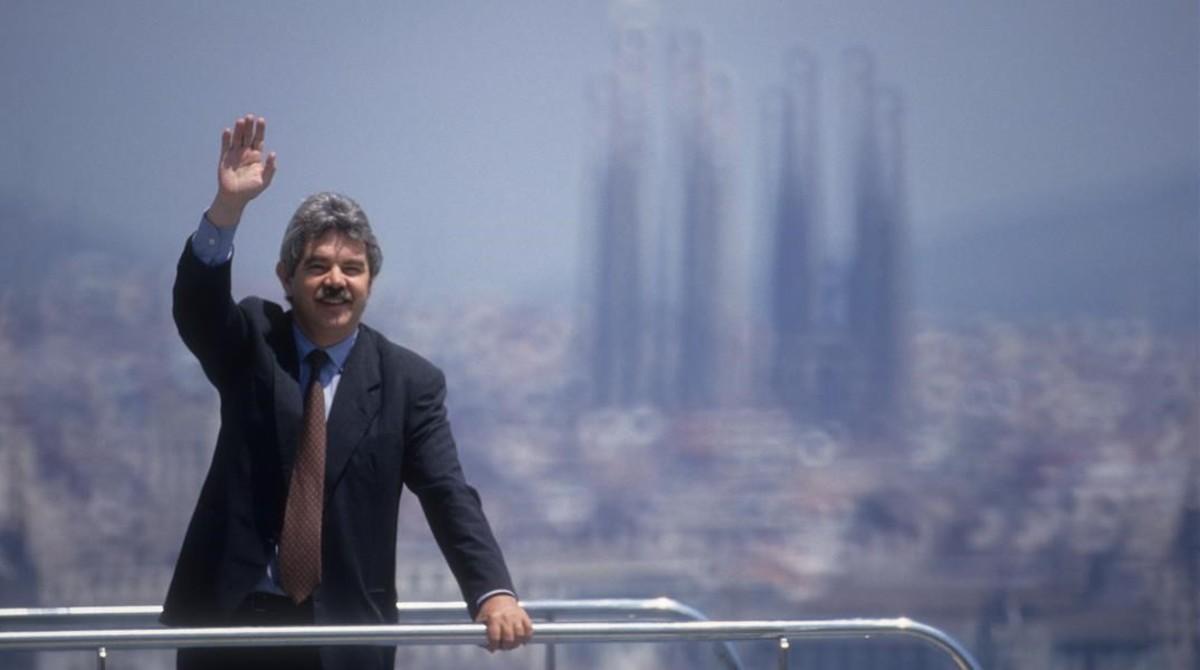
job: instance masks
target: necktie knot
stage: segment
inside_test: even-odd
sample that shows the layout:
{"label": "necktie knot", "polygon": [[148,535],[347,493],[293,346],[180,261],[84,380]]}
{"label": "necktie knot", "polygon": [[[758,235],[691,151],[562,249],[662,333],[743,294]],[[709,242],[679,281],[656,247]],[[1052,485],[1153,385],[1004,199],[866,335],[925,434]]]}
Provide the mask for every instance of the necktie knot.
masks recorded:
{"label": "necktie knot", "polygon": [[305,362],[308,366],[310,375],[309,381],[316,380],[319,382],[321,372],[324,366],[330,359],[324,350],[317,348],[308,353],[305,357]]}

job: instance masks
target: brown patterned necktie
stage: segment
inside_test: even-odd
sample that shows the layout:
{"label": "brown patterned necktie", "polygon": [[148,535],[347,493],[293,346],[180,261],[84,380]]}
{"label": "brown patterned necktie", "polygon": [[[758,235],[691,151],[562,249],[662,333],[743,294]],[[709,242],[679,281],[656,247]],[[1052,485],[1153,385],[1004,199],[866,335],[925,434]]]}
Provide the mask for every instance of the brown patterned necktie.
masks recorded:
{"label": "brown patterned necktie", "polygon": [[301,429],[287,497],[279,546],[279,562],[283,589],[297,604],[309,597],[320,581],[321,573],[321,534],[326,442],[325,401],[319,373],[329,357],[320,349],[315,349],[306,356],[305,361],[309,365],[310,373],[305,395]]}

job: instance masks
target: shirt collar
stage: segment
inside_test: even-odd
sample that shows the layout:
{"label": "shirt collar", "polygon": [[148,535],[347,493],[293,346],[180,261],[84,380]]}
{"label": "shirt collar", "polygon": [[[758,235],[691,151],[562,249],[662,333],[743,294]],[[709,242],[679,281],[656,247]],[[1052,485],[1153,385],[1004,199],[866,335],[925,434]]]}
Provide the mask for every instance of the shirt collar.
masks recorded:
{"label": "shirt collar", "polygon": [[[357,327],[351,334],[342,340],[323,349],[334,364],[337,371],[341,372],[344,368],[345,362],[356,341],[359,332]],[[292,328],[299,360],[303,362],[309,353],[318,347],[307,338],[293,321]]]}

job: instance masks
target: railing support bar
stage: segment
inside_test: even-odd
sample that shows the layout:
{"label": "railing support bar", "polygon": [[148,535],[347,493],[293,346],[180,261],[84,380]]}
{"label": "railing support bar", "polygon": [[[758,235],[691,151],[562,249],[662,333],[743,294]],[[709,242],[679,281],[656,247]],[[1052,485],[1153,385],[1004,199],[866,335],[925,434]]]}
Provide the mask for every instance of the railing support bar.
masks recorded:
{"label": "railing support bar", "polygon": [[778,643],[779,654],[778,657],[778,670],[789,670],[789,659],[790,643],[788,637],[780,637]]}
{"label": "railing support bar", "polygon": [[106,666],[107,652],[105,647],[99,647],[97,650],[97,670],[106,670]]}

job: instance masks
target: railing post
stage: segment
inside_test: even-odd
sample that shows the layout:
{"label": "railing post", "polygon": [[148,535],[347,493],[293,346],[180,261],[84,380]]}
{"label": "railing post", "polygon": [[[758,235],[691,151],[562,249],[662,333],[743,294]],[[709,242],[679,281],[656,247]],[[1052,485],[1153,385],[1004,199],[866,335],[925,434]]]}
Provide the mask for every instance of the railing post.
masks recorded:
{"label": "railing post", "polygon": [[[556,670],[556,652],[555,645],[552,643],[546,645],[545,654],[545,666],[546,670]],[[553,622],[555,619],[553,613],[548,613],[544,619],[548,622]]]}
{"label": "railing post", "polygon": [[97,651],[97,670],[106,670],[106,664],[107,652],[105,647],[99,647]]}
{"label": "railing post", "polygon": [[790,643],[787,637],[779,637],[779,645],[778,668],[780,670],[788,670],[789,666],[789,657]]}

